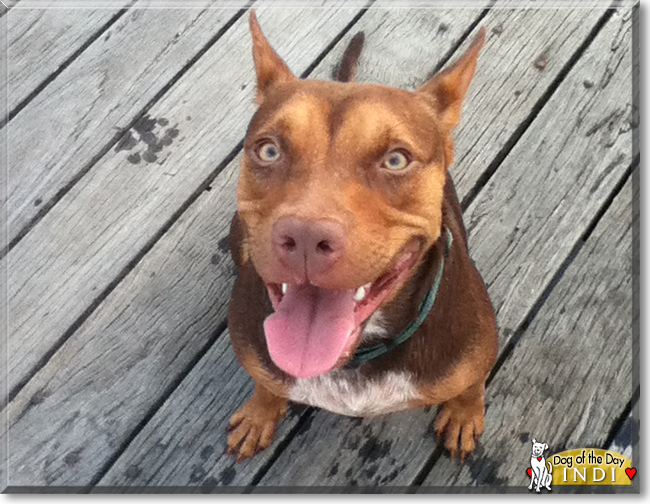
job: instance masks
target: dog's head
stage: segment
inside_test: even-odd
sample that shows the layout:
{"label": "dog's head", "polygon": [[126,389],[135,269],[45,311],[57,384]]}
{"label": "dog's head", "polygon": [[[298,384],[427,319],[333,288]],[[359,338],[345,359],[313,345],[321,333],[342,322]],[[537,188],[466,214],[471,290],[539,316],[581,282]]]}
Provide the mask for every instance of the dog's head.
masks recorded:
{"label": "dog's head", "polygon": [[532,455],[533,457],[537,457],[542,456],[545,450],[548,449],[548,445],[545,443],[538,443],[533,437],[532,442]]}
{"label": "dog's head", "polygon": [[460,120],[461,104],[474,73],[477,57],[484,40],[483,30],[459,60],[412,92],[381,85],[297,79],[264,37],[253,12],[250,19],[257,84],[257,110],[247,129],[238,185],[238,212],[245,234],[240,255],[251,261],[266,285],[276,313],[265,321],[265,330],[271,358],[283,369],[296,377],[310,377],[325,373],[344,362],[356,348],[362,327],[372,313],[395,296],[414,271],[428,248],[438,239],[441,230],[443,187],[453,153],[452,130]]}

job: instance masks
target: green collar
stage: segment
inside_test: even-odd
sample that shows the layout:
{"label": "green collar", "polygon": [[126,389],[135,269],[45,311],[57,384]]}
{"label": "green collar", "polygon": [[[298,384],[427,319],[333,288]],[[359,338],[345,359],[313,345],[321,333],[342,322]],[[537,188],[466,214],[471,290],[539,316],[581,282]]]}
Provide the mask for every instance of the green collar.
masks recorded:
{"label": "green collar", "polygon": [[354,369],[367,362],[378,358],[388,353],[398,346],[407,341],[420,327],[430,312],[435,302],[442,277],[445,258],[449,255],[453,239],[451,232],[446,228],[446,240],[444,253],[441,259],[438,272],[431,287],[427,293],[420,306],[419,313],[415,320],[411,321],[407,327],[395,337],[388,342],[365,348],[357,349],[353,357],[344,367],[350,369]]}

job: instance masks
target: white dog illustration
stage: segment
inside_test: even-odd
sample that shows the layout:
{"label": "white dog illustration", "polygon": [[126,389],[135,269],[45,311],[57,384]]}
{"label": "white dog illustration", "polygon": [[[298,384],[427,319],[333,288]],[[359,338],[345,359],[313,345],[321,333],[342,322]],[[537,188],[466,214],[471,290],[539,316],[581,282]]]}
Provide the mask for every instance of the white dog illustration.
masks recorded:
{"label": "white dog illustration", "polygon": [[531,473],[531,481],[528,488],[530,491],[535,483],[536,487],[536,492],[540,493],[540,486],[544,486],[549,491],[551,490],[552,472],[552,467],[549,461],[547,469],[547,463],[543,455],[544,451],[549,448],[546,443],[537,443],[533,437],[532,442]]}

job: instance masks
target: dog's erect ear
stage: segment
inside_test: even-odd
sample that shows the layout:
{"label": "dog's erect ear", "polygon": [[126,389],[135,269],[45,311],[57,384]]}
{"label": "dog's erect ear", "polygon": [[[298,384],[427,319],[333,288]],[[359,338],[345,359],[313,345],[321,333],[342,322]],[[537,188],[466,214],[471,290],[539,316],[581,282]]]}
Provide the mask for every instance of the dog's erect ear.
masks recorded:
{"label": "dog's erect ear", "polygon": [[443,125],[450,129],[457,125],[460,120],[462,103],[475,71],[478,55],[485,41],[485,28],[482,27],[470,46],[460,58],[452,65],[436,75],[417,89],[416,93],[424,95],[433,102],[442,119]]}
{"label": "dog's erect ear", "polygon": [[270,45],[262,32],[256,17],[254,10],[250,10],[250,26],[253,42],[253,54],[255,69],[257,77],[257,93],[256,100],[258,104],[262,102],[265,94],[271,87],[284,82],[287,82],[296,79],[287,66]]}
{"label": "dog's erect ear", "polygon": [[363,48],[365,37],[364,32],[358,32],[351,40],[342,57],[335,79],[340,82],[353,82],[355,79],[360,55]]}
{"label": "dog's erect ear", "polygon": [[532,443],[533,445],[536,444],[536,441],[534,437],[532,440]]}

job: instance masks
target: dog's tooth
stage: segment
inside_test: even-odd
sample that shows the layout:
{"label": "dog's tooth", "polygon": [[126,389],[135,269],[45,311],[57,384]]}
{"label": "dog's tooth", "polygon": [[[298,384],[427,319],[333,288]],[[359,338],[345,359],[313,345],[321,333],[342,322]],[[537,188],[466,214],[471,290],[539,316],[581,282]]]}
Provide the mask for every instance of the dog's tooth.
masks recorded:
{"label": "dog's tooth", "polygon": [[358,302],[362,301],[365,297],[366,296],[366,292],[365,288],[361,285],[356,291],[354,295],[354,299],[357,303]]}
{"label": "dog's tooth", "polygon": [[285,295],[287,293],[288,287],[287,283],[282,283],[281,288],[282,294]]}

